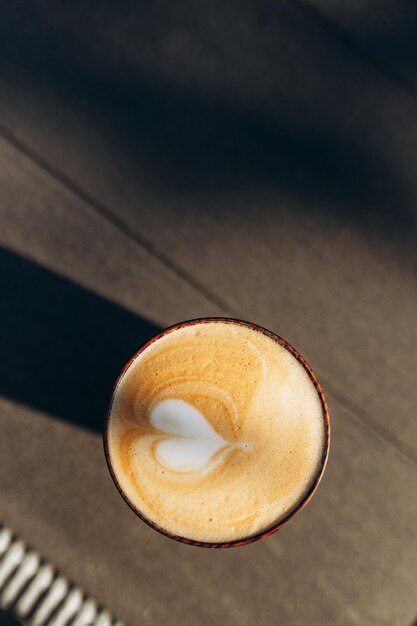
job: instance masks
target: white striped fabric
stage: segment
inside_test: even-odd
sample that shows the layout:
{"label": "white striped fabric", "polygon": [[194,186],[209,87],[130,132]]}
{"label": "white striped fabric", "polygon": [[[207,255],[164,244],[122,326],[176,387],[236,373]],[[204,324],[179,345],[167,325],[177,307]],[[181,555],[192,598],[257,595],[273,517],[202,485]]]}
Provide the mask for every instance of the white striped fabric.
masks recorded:
{"label": "white striped fabric", "polygon": [[34,551],[27,548],[25,544],[14,536],[10,529],[0,526],[0,608],[9,611],[28,626],[124,626],[121,622],[115,620],[111,613],[103,607],[99,607],[98,603],[72,584],[63,576],[59,574]]}

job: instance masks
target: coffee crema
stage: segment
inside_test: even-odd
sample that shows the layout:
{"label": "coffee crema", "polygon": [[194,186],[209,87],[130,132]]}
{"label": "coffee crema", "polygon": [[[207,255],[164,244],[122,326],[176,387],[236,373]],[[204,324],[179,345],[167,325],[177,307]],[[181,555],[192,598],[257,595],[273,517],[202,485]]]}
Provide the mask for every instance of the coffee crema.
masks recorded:
{"label": "coffee crema", "polygon": [[136,355],[120,377],[114,391],[107,424],[106,445],[109,463],[116,482],[130,505],[149,521],[170,535],[205,543],[237,542],[259,534],[283,521],[309,495],[324,467],[328,444],[328,430],[324,400],[306,366],[268,331],[247,323],[219,318],[196,321],[169,329],[148,344]]}

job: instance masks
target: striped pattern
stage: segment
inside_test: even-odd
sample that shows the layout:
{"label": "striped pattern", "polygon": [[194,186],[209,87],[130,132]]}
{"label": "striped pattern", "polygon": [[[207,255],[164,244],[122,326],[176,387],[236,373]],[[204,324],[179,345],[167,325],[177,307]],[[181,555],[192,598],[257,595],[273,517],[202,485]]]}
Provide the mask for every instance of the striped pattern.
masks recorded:
{"label": "striped pattern", "polygon": [[0,527],[0,608],[11,612],[19,619],[29,626],[123,626],[122,622],[116,620],[109,611],[102,607],[95,601],[61,575],[48,563],[43,560],[38,553],[30,549],[6,527]]}

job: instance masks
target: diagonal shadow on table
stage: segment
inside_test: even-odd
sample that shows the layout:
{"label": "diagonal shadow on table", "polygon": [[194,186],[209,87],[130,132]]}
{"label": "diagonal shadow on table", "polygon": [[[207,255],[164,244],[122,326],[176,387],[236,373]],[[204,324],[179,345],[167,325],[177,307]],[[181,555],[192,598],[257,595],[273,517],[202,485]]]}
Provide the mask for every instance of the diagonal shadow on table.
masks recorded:
{"label": "diagonal shadow on table", "polygon": [[3,368],[0,385],[0,393],[13,399],[92,430],[101,431],[112,386],[122,366],[139,347],[159,329],[152,323],[48,270],[4,248],[0,248],[0,286],[2,297],[0,339]]}
{"label": "diagonal shadow on table", "polygon": [[[219,194],[229,194],[235,198],[246,192],[271,191],[300,212],[316,213],[351,225],[367,234],[380,233],[391,243],[393,231],[401,252],[407,239],[414,243],[416,228],[414,192],[410,191],[407,171],[395,170],[379,136],[384,129],[369,124],[358,125],[353,133],[344,118],[357,117],[365,102],[356,70],[346,76],[346,83],[340,84],[340,61],[322,63],[326,53],[339,50],[296,12],[267,2],[232,5],[225,24],[221,20],[224,4],[216,3],[207,10],[206,20],[186,2],[176,3],[173,10],[161,10],[160,3],[144,5],[128,0],[108,0],[96,8],[78,0],[69,8],[62,2],[53,7],[38,0],[29,7],[20,0],[3,11],[0,32],[4,49],[2,64],[11,61],[13,78],[22,94],[30,92],[32,79],[46,96],[46,106],[58,107],[64,99],[63,113],[56,116],[56,128],[66,127],[66,112],[89,119],[98,137],[105,136],[105,145],[111,145],[111,172],[116,172],[119,188],[137,178],[164,202],[182,206],[185,197],[196,211],[201,198],[214,206]],[[101,173],[110,163],[98,153],[91,160]],[[42,164],[55,164],[51,143],[42,158]],[[60,165],[66,173],[71,158],[68,153]],[[376,115],[384,104],[372,100]],[[346,91],[346,99],[340,96],[339,90]],[[328,101],[333,102],[330,118]],[[244,34],[240,33],[241,18]]]}

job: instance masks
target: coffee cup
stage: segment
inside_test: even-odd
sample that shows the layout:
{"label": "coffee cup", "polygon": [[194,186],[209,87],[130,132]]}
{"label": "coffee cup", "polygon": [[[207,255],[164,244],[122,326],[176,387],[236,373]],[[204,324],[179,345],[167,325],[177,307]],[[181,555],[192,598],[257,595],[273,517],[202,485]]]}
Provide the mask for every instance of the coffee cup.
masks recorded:
{"label": "coffee cup", "polygon": [[196,546],[218,548],[241,546],[271,535],[290,521],[311,499],[322,477],[329,453],[330,431],[329,415],[323,392],[315,374],[299,352],[275,333],[252,323],[230,318],[204,318],[175,324],[154,337],[138,350],[121,371],[113,390],[104,431],[105,455],[111,475],[121,495],[136,514],[154,529],[173,539]]}

